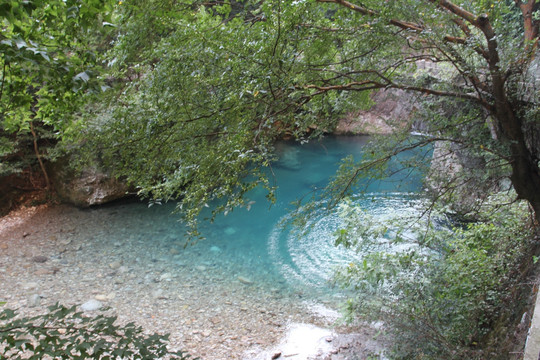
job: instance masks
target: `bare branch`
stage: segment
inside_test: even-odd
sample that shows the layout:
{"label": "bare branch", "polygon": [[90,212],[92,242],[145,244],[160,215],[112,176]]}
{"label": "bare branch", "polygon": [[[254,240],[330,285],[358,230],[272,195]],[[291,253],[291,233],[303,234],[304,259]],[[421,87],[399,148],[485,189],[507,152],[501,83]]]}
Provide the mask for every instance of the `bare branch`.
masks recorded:
{"label": "bare branch", "polygon": [[372,10],[368,9],[364,7],[353,4],[348,1],[344,0],[316,0],[319,2],[324,2],[335,3],[343,6],[360,13],[364,15],[376,16],[378,13]]}
{"label": "bare branch", "polygon": [[313,96],[319,95],[329,91],[363,91],[379,89],[387,89],[392,88],[417,92],[428,95],[457,98],[469,100],[479,104],[488,110],[493,112],[493,106],[484,99],[472,94],[447,91],[442,91],[418,86],[414,86],[402,84],[397,84],[375,71],[371,71],[372,74],[377,74],[383,82],[373,81],[375,80],[353,81],[345,84],[329,85],[324,86],[311,84],[295,87],[298,89],[314,89],[319,91],[311,95]]}

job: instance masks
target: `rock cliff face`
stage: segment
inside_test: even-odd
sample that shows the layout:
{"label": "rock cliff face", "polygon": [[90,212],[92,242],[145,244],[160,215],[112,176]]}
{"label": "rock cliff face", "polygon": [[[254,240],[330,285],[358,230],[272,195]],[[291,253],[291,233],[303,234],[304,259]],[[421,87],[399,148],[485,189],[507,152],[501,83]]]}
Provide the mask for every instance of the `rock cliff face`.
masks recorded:
{"label": "rock cliff face", "polygon": [[374,105],[368,110],[358,111],[347,114],[338,124],[334,133],[338,135],[351,135],[355,134],[362,135],[389,134],[408,125],[414,114],[418,108],[418,95],[398,89],[379,90],[371,95]]}
{"label": "rock cliff face", "polygon": [[76,172],[69,167],[68,163],[59,161],[50,167],[50,173],[53,184],[58,196],[61,201],[81,207],[86,207],[103,204],[129,195],[129,187],[124,183],[112,177],[105,171],[96,167],[90,167],[85,169],[81,172]]}
{"label": "rock cliff face", "polygon": [[[492,178],[481,176],[486,165],[484,159],[470,154],[467,149],[455,144],[439,141],[434,144],[434,149],[429,173],[426,179],[426,187],[435,198],[440,198],[447,203],[452,211],[461,214],[473,214],[486,196],[492,192],[510,188],[510,184],[499,178]],[[418,95],[396,89],[388,89],[373,93],[372,98],[374,104],[369,110],[350,113],[340,121],[334,134],[343,134],[354,135],[358,134],[369,135],[385,135],[400,130],[416,131],[423,133],[429,133],[428,124],[421,121],[422,105]],[[427,68],[432,76],[437,74],[436,68]],[[454,113],[457,109],[445,109],[449,114]],[[489,120],[485,121],[489,124]]]}
{"label": "rock cliff face", "polygon": [[496,176],[485,176],[486,161],[482,158],[472,155],[458,145],[442,141],[436,141],[434,147],[430,170],[425,183],[428,190],[434,198],[442,199],[448,205],[450,210],[462,216],[474,215],[479,209],[482,203],[490,194],[511,189],[510,180],[502,175]]}
{"label": "rock cliff face", "polygon": [[30,204],[34,205],[44,203],[48,201],[47,194],[44,190],[45,188],[45,182],[40,172],[32,172],[28,170],[22,173],[13,174],[6,176],[0,177],[0,217],[6,215],[12,210],[23,204]]}

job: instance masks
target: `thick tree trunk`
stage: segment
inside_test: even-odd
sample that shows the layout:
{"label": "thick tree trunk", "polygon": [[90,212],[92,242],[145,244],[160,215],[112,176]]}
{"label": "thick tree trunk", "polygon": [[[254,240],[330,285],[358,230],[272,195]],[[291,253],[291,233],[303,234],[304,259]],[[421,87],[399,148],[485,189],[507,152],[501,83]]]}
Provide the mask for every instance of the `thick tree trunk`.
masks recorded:
{"label": "thick tree trunk", "polygon": [[[479,16],[473,23],[484,33],[487,43],[487,50],[485,56],[492,80],[491,91],[493,98],[493,104],[487,108],[496,120],[502,133],[501,141],[507,141],[510,148],[512,173],[510,178],[519,198],[528,201],[534,210],[536,222],[540,224],[540,170],[538,166],[538,160],[533,152],[528,148],[521,118],[518,114],[518,109],[509,99],[507,95],[506,79],[499,66],[500,60],[496,35],[487,16]],[[528,7],[533,8],[535,1],[529,0]]]}
{"label": "thick tree trunk", "polygon": [[523,144],[512,144],[511,148],[513,156],[511,180],[519,198],[527,200],[532,207],[535,213],[535,218],[538,223],[540,223],[540,176],[538,167],[534,159],[530,154],[527,149],[523,149]]}
{"label": "thick tree trunk", "polygon": [[510,178],[519,198],[528,201],[534,210],[536,222],[540,223],[540,170],[538,166],[538,160],[533,153],[527,146],[522,121],[514,110],[511,104],[506,98],[503,93],[496,103],[495,107],[496,111],[495,116],[499,123],[503,133],[503,138],[509,142],[511,157],[511,163],[512,173]]}

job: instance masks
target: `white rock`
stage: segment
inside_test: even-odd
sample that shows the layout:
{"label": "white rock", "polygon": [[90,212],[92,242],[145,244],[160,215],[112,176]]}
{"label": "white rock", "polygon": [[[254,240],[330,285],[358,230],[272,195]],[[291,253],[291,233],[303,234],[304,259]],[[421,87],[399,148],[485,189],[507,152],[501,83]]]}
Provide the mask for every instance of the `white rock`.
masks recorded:
{"label": "white rock", "polygon": [[39,287],[38,283],[34,282],[27,282],[29,283],[25,283],[24,286],[25,289],[34,289]]}
{"label": "white rock", "polygon": [[108,299],[109,298],[105,295],[103,294],[99,294],[95,296],[95,299],[99,301],[107,301]]}
{"label": "white rock", "polygon": [[222,251],[218,246],[212,246],[210,249],[211,252],[218,253]]}
{"label": "white rock", "polygon": [[81,310],[86,311],[94,311],[99,309],[103,306],[101,302],[97,300],[93,299],[91,300],[90,300],[81,305]]}
{"label": "white rock", "polygon": [[157,299],[166,299],[167,297],[164,293],[163,289],[158,289],[152,292],[152,296]]}
{"label": "white rock", "polygon": [[36,307],[40,305],[41,297],[37,294],[33,294],[28,297],[28,306],[31,307]]}

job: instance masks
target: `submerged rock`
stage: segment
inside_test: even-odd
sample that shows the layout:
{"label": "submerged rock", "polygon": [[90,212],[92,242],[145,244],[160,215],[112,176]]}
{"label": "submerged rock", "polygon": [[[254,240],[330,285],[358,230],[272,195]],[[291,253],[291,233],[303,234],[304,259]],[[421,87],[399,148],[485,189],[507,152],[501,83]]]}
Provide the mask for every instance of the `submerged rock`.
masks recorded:
{"label": "submerged rock", "polygon": [[277,145],[277,151],[279,155],[279,160],[277,165],[290,170],[300,170],[302,165],[299,157],[300,151],[297,147],[288,145]]}
{"label": "submerged rock", "polygon": [[161,281],[172,281],[172,274],[170,273],[165,273],[161,274],[161,275],[159,279]]}
{"label": "submerged rock", "polygon": [[246,277],[240,276],[237,277],[237,278],[240,282],[244,284],[249,285],[253,284],[253,281],[250,279]]}
{"label": "submerged rock", "polygon": [[32,259],[33,262],[38,263],[44,263],[48,261],[48,257],[40,255],[36,256],[35,255]]}
{"label": "submerged rock", "polygon": [[109,267],[114,270],[115,270],[119,269],[122,265],[122,262],[120,261],[113,261],[113,262],[109,264]]}

